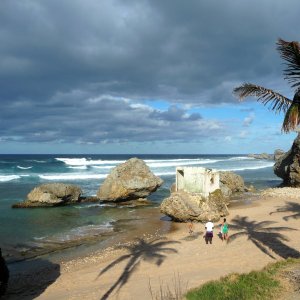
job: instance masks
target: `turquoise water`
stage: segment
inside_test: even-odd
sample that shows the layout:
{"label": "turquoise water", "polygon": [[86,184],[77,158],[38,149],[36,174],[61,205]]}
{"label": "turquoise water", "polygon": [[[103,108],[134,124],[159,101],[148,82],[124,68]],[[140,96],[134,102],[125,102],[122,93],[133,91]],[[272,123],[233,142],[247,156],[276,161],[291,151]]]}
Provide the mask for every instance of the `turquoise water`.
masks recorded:
{"label": "turquoise water", "polygon": [[0,155],[0,245],[5,256],[12,261],[20,257],[62,247],[87,243],[91,238],[104,240],[120,231],[116,224],[119,221],[139,218],[139,213],[143,208],[116,207],[112,205],[88,204],[81,204],[63,207],[24,209],[11,209],[12,204],[24,200],[29,192],[36,186],[43,183],[56,182],[63,182],[77,185],[81,187],[85,196],[95,195],[99,187],[112,168],[132,157],[138,157],[144,160],[153,172],[164,180],[164,185],[148,198],[153,201],[153,206],[158,206],[163,199],[169,195],[169,188],[175,180],[175,166],[199,166],[224,170],[231,170],[241,175],[247,184],[252,184],[258,189],[277,185],[282,181],[273,174],[272,166],[275,163],[271,161],[251,159],[245,156],[227,155],[80,155]]}

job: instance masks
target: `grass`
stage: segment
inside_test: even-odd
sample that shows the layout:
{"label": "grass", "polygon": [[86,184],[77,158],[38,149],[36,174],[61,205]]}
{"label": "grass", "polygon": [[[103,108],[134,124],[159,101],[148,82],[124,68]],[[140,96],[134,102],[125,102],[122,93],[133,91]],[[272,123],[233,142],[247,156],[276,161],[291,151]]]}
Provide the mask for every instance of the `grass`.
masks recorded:
{"label": "grass", "polygon": [[245,274],[231,274],[216,281],[212,281],[205,284],[198,288],[189,291],[185,296],[187,300],[212,300],[210,299],[219,300],[240,300],[261,299],[259,300],[277,298],[280,292],[284,290],[284,287],[280,278],[280,274],[282,270],[292,264],[299,264],[299,260],[293,259],[289,259],[287,260],[278,262],[274,264],[270,264],[261,271],[255,271]]}
{"label": "grass", "polygon": [[187,282],[183,282],[178,272],[177,274],[174,273],[172,280],[172,286],[167,285],[160,281],[160,286],[158,291],[154,291],[149,280],[149,290],[151,295],[151,299],[154,300],[179,300],[183,299],[184,295],[187,291],[187,287],[188,283]]}

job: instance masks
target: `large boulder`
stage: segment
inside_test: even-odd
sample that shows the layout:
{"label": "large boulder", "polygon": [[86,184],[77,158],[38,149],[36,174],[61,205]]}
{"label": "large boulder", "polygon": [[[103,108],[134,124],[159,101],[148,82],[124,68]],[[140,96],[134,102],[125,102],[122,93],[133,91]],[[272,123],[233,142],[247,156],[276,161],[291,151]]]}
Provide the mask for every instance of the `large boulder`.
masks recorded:
{"label": "large boulder", "polygon": [[79,187],[74,185],[61,183],[50,183],[48,184],[43,184],[34,188],[27,196],[27,199],[23,202],[14,205],[13,207],[33,207],[54,206],[63,205],[72,203],[79,202],[82,191]]}
{"label": "large boulder", "polygon": [[103,201],[111,201],[116,202],[132,200],[140,198],[145,198],[151,193],[155,191],[163,184],[163,180],[152,173],[149,168],[143,160],[136,158],[131,158],[126,162],[115,167],[107,177],[103,183],[100,187],[97,193],[98,198]]}
{"label": "large boulder", "polygon": [[175,192],[171,194],[169,198],[164,199],[160,206],[160,209],[162,213],[172,218],[172,220],[181,222],[192,221],[197,221],[201,222],[209,220],[218,221],[220,217],[225,216],[229,214],[226,204],[226,200],[219,189],[210,194],[208,198],[203,198],[200,194],[194,193],[189,193],[182,191]]}
{"label": "large boulder", "polygon": [[240,192],[244,192],[250,190],[245,185],[243,178],[239,175],[229,171],[221,171],[220,174],[220,188],[222,192],[225,197],[230,197],[232,194]]}
{"label": "large boulder", "polygon": [[275,163],[274,168],[274,173],[279,177],[283,179],[283,184],[289,186],[300,187],[300,132],[294,141],[292,146],[291,149],[280,157],[278,159]]}

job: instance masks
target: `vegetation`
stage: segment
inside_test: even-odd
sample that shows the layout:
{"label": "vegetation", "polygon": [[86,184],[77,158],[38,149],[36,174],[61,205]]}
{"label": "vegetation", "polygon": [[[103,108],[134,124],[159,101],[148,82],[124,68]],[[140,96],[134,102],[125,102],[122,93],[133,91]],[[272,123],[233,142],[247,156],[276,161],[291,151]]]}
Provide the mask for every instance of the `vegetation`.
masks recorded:
{"label": "vegetation", "polygon": [[269,104],[271,109],[277,113],[283,111],[285,114],[284,120],[282,126],[282,131],[287,133],[296,129],[300,122],[300,43],[293,41],[289,42],[279,39],[277,43],[277,49],[279,52],[281,57],[286,63],[286,68],[284,71],[284,79],[287,79],[288,81],[295,90],[293,101],[272,90],[250,83],[246,83],[234,89],[233,92],[241,101],[246,97],[251,96],[258,97],[257,101],[261,102],[265,105]]}
{"label": "vegetation", "polygon": [[181,278],[178,273],[174,275],[172,279],[172,286],[170,287],[169,285],[165,284],[161,281],[160,282],[160,286],[159,291],[155,292],[151,285],[150,279],[149,282],[149,290],[151,295],[151,299],[154,300],[182,300],[184,296],[184,295],[187,291],[188,282],[183,282]]}
{"label": "vegetation", "polygon": [[269,265],[261,271],[253,271],[247,274],[231,274],[216,281],[209,282],[196,289],[192,290],[186,294],[186,300],[208,300],[212,299],[217,300],[239,300],[262,299],[278,299],[279,293],[284,291],[284,287],[280,274],[284,269],[293,264],[299,264],[299,259],[289,259]]}

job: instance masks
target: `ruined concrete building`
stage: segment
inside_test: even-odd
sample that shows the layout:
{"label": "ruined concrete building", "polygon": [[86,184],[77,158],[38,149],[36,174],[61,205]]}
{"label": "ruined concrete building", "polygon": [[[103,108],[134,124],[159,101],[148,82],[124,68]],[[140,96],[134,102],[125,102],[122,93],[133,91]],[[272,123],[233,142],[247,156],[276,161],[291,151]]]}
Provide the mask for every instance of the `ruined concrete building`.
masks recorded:
{"label": "ruined concrete building", "polygon": [[176,191],[182,190],[186,192],[195,193],[200,193],[203,197],[208,198],[209,194],[216,190],[220,188],[219,175],[219,171],[212,169],[208,169],[201,167],[176,167]]}

